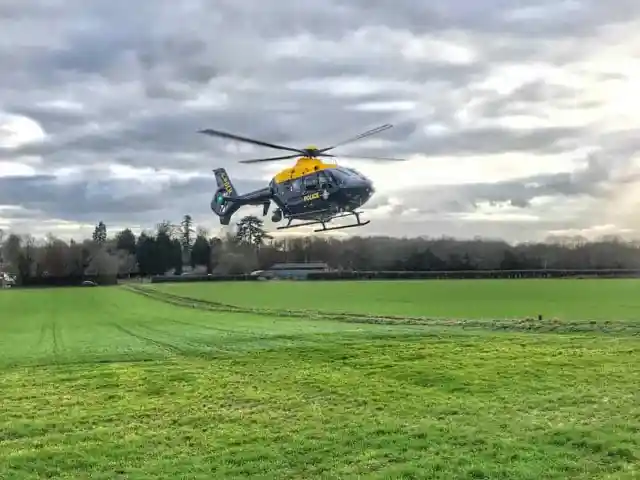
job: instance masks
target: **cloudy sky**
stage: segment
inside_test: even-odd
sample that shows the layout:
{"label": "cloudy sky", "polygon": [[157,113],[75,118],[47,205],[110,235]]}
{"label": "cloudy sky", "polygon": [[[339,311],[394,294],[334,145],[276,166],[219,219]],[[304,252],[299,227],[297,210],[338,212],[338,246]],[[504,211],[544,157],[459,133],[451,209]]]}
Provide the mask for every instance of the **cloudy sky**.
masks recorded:
{"label": "cloudy sky", "polygon": [[536,239],[561,233],[637,235],[640,231],[640,158],[638,152],[640,117],[640,3],[636,0],[484,0],[478,3],[465,0],[305,0],[180,0],[1,0],[0,13],[0,228],[39,235],[49,232],[68,238],[89,234],[99,219],[111,229],[151,227],[163,218],[176,222],[186,213],[214,233],[219,227],[208,206],[215,185],[210,169],[224,165],[240,192],[260,187],[287,162],[248,167],[236,160],[279,152],[201,136],[196,130],[212,127],[295,146],[328,144],[383,123],[396,126],[371,140],[335,151],[353,155],[395,156],[409,159],[402,164],[343,160],[375,180],[377,191],[366,210],[373,223],[357,232],[363,234],[487,236],[516,240]]}

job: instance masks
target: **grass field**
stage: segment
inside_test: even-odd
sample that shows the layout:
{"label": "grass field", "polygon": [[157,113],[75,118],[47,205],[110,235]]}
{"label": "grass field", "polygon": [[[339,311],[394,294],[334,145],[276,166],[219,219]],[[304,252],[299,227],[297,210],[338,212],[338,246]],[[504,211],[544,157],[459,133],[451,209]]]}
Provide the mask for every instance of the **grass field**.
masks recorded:
{"label": "grass field", "polygon": [[361,313],[458,318],[519,318],[541,314],[548,318],[556,317],[565,320],[640,320],[640,281],[624,279],[620,280],[557,280],[535,279],[524,280],[379,281],[284,282],[249,282],[160,284],[154,287],[161,291],[195,298],[211,300],[238,305],[250,305],[261,308],[310,309]]}
{"label": "grass field", "polygon": [[[629,280],[530,281],[322,282],[277,282],[189,284],[0,292],[0,479],[61,478],[69,479],[350,478],[391,478],[628,479],[640,477],[640,282]],[[526,320],[541,312],[548,321]]]}

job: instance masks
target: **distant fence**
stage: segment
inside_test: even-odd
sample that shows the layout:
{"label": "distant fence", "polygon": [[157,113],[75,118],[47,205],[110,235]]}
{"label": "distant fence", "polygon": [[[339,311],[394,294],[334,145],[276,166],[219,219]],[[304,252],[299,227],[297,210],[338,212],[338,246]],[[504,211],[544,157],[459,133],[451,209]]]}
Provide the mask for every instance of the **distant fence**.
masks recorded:
{"label": "distant fence", "polygon": [[182,276],[178,275],[163,275],[151,277],[151,283],[165,283],[188,282],[220,281],[254,281],[259,280],[259,277],[246,274],[240,274],[236,275],[186,275]]}
{"label": "distant fence", "polygon": [[[417,280],[460,279],[496,279],[573,278],[640,278],[640,270],[620,269],[589,269],[571,270],[565,269],[547,270],[476,270],[454,271],[341,271],[309,272],[306,277],[307,280],[406,280],[413,279]],[[219,281],[256,281],[261,277],[245,274],[239,275],[196,275],[174,276],[155,276],[151,278],[151,283],[188,282]]]}
{"label": "distant fence", "polygon": [[345,271],[313,272],[307,276],[307,280],[367,280],[382,279],[386,280],[397,279],[420,279],[424,280],[433,279],[496,279],[573,278],[640,278],[640,270],[620,269],[581,269],[577,270],[561,269],[540,269],[536,270],[472,270],[450,271]]}
{"label": "distant fence", "polygon": [[[305,279],[313,281],[346,280],[420,280],[467,279],[529,279],[562,278],[640,278],[640,270],[632,269],[566,269],[546,270],[480,270],[458,271],[338,271],[308,272]],[[16,287],[58,287],[81,286],[85,282],[89,281],[101,286],[117,284],[119,279],[113,276],[105,276],[86,275],[82,276],[54,277],[53,276],[24,278]],[[247,274],[235,275],[162,275],[150,277],[150,283],[216,282],[225,281],[255,281],[263,279],[258,276]],[[141,279],[131,280],[134,281],[144,281]]]}
{"label": "distant fence", "polygon": [[107,285],[116,285],[118,280],[116,276],[84,275],[79,276],[45,276],[39,277],[35,276],[22,278],[16,287],[61,287],[82,286],[84,282],[92,282],[98,285],[104,286]]}

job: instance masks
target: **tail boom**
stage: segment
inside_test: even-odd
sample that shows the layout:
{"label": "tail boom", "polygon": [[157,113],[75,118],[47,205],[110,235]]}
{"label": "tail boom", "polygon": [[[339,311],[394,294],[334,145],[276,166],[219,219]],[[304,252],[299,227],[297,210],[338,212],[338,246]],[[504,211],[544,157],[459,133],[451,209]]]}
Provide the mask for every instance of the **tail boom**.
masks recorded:
{"label": "tail boom", "polygon": [[214,213],[219,216],[221,225],[229,225],[232,215],[245,205],[264,205],[270,203],[272,196],[271,188],[266,188],[250,192],[244,195],[239,195],[224,168],[213,169],[216,178],[217,188],[211,202],[211,208]]}

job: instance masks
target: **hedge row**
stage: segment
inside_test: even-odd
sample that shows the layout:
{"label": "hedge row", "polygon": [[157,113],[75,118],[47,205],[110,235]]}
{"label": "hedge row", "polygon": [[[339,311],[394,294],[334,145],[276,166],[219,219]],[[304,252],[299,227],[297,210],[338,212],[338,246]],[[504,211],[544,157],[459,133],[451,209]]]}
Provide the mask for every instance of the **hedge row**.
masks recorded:
{"label": "hedge row", "polygon": [[393,279],[502,279],[525,278],[629,278],[640,277],[640,270],[615,270],[611,269],[605,270],[583,270],[483,270],[461,271],[361,271],[312,272],[308,274],[307,279],[312,280],[348,280]]}
{"label": "hedge row", "polygon": [[[640,277],[640,270],[613,269],[603,270],[583,270],[484,270],[462,271],[348,271],[310,272],[306,275],[308,280],[333,280],[410,279],[502,279],[525,278],[631,278]],[[196,275],[174,276],[155,276],[151,278],[152,283],[183,282],[222,281],[252,281],[259,280],[259,277],[245,274],[237,275]]]}
{"label": "hedge row", "polygon": [[258,277],[252,276],[248,274],[240,274],[238,275],[183,275],[185,276],[175,275],[155,276],[150,278],[152,283],[163,283],[192,282],[215,281],[253,281],[258,280]]}
{"label": "hedge row", "polygon": [[86,281],[90,281],[100,285],[117,285],[117,276],[79,275],[75,276],[71,276],[56,276],[24,277],[18,286],[25,287],[57,287],[80,286]]}

